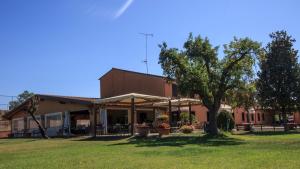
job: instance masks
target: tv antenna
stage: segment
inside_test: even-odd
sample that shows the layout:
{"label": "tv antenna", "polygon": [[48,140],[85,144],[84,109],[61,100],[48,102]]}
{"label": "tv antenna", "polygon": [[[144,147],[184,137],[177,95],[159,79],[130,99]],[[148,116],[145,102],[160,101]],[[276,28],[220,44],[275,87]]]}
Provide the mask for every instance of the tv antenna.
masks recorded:
{"label": "tv antenna", "polygon": [[148,70],[148,37],[153,37],[153,34],[151,33],[139,33],[144,36],[145,36],[145,44],[146,50],[145,55],[146,53],[145,60],[143,62],[145,63],[147,71],[147,75],[149,73]]}

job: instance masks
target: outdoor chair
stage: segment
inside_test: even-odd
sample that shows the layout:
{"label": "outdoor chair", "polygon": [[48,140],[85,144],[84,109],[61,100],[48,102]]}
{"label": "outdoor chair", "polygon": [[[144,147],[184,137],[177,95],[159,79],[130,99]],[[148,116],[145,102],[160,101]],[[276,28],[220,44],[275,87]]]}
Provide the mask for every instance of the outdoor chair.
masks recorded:
{"label": "outdoor chair", "polygon": [[40,130],[33,130],[31,135],[34,137],[36,137],[40,136]]}

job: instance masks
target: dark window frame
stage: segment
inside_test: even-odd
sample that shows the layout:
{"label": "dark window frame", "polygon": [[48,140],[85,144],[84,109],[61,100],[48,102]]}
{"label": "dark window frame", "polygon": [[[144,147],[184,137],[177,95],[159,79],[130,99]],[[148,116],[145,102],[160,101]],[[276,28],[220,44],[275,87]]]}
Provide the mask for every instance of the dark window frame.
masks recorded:
{"label": "dark window frame", "polygon": [[242,112],[242,120],[244,123],[245,119],[245,114],[246,113]]}

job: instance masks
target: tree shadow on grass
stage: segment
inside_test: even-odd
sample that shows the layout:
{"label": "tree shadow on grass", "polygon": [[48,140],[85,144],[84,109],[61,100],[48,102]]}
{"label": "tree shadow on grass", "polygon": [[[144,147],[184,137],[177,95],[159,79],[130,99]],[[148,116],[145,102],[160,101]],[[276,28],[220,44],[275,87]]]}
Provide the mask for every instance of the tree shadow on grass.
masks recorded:
{"label": "tree shadow on grass", "polygon": [[[29,138],[0,138],[0,142],[1,146],[3,144],[11,143],[11,142],[11,141],[15,140],[13,141],[29,142],[33,142],[38,140],[39,139]],[[12,142],[12,143],[14,143],[16,142]]]}
{"label": "tree shadow on grass", "polygon": [[217,146],[230,146],[244,144],[246,143],[242,140],[235,138],[229,137],[225,135],[212,136],[210,135],[204,135],[202,136],[170,136],[162,138],[155,137],[139,138],[129,138],[127,142],[112,144],[110,146],[126,145],[130,145],[130,144],[134,145],[138,147],[150,147],[169,146],[175,146],[180,147],[186,145],[192,144],[196,145]]}
{"label": "tree shadow on grass", "polygon": [[282,131],[274,131],[276,132],[272,131],[257,131],[253,132],[247,132],[235,134],[236,135],[248,135],[263,136],[270,136],[283,135],[298,134],[300,134],[300,132],[298,131],[286,131],[288,132]]}
{"label": "tree shadow on grass", "polygon": [[127,139],[133,136],[101,136],[99,137],[87,137],[74,140],[75,141],[115,141],[125,139]]}

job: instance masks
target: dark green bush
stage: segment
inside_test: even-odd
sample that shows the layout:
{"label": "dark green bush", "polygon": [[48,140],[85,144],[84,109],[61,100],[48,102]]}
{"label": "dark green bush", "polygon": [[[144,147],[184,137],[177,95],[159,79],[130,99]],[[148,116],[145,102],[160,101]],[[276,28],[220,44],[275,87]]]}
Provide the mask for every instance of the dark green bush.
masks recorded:
{"label": "dark green bush", "polygon": [[233,129],[235,125],[234,119],[233,118],[230,112],[224,111],[222,111],[218,114],[217,119],[217,124],[218,128],[225,131],[229,131]]}

